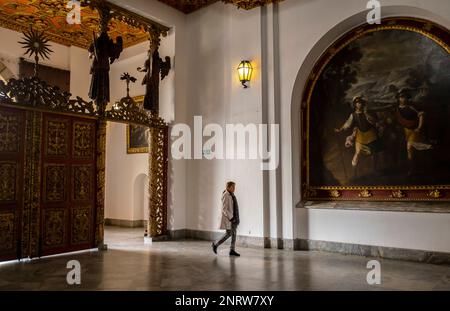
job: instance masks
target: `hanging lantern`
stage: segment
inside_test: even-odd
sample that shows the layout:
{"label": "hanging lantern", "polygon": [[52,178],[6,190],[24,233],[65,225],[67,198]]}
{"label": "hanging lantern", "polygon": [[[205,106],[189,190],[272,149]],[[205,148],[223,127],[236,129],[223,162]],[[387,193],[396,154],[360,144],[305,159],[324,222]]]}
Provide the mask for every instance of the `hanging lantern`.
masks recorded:
{"label": "hanging lantern", "polygon": [[249,61],[243,60],[238,67],[238,72],[240,81],[244,87],[244,88],[248,88],[249,84],[250,83],[253,71],[253,68],[250,62],[251,61]]}

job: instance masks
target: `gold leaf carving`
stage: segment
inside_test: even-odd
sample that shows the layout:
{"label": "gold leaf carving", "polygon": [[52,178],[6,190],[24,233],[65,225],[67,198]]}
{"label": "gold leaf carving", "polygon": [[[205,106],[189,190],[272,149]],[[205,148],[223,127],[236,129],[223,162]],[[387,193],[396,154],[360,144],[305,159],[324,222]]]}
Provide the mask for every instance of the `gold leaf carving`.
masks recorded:
{"label": "gold leaf carving", "polygon": [[88,243],[90,235],[89,236],[90,230],[90,208],[77,208],[73,210],[73,222],[72,239],[72,243],[75,244],[84,243]]}
{"label": "gold leaf carving", "polygon": [[57,210],[46,210],[45,215],[45,223],[44,221],[45,231],[44,242],[46,247],[56,247],[64,245],[65,235],[65,211],[61,209]]}
{"label": "gold leaf carving", "polygon": [[15,215],[12,213],[1,213],[0,216],[0,251],[12,251],[14,248],[15,238],[14,229]]}
{"label": "gold leaf carving", "polygon": [[19,151],[20,139],[21,135],[19,130],[21,126],[21,123],[19,119],[19,116],[5,113],[0,111],[0,152],[5,152],[14,153]]}
{"label": "gold leaf carving", "polygon": [[93,141],[93,125],[85,123],[74,123],[74,156],[81,158],[92,158],[94,142]]}
{"label": "gold leaf carving", "polygon": [[336,190],[330,190],[329,193],[330,197],[337,198],[341,197],[342,195],[340,191]]}
{"label": "gold leaf carving", "polygon": [[91,194],[92,184],[91,185],[92,177],[92,168],[89,166],[76,166],[73,168],[74,188],[74,200],[79,201],[89,200],[91,198]]}
{"label": "gold leaf carving", "polygon": [[437,189],[433,190],[428,193],[428,196],[432,198],[437,199],[442,197],[442,193]]}
{"label": "gold leaf carving", "polygon": [[67,155],[68,151],[68,126],[67,122],[61,121],[48,121],[47,124],[47,155],[52,156],[63,156]]}
{"label": "gold leaf carving", "polygon": [[65,191],[66,177],[65,175],[66,169],[64,165],[50,165],[46,167],[45,178],[46,200],[55,202],[56,201],[65,201]]}
{"label": "gold leaf carving", "polygon": [[406,194],[401,190],[393,190],[391,194],[391,197],[394,198],[405,198],[406,196]]}
{"label": "gold leaf carving", "polygon": [[12,201],[16,199],[16,184],[17,164],[13,162],[0,162],[0,201]]}
{"label": "gold leaf carving", "polygon": [[373,196],[373,194],[368,190],[362,190],[358,195],[359,197],[364,198],[369,198]]}

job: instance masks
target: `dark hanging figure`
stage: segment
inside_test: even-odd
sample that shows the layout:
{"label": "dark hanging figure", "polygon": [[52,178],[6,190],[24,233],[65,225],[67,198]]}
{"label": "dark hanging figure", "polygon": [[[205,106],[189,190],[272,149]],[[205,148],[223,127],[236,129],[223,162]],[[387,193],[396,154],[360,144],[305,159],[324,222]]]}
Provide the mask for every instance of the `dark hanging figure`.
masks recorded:
{"label": "dark hanging figure", "polygon": [[146,85],[146,92],[144,100],[144,109],[149,110],[156,114],[160,113],[159,112],[159,91],[160,75],[162,80],[167,76],[171,68],[171,64],[170,57],[166,56],[164,62],[160,57],[158,49],[151,47],[148,53],[148,58],[145,63],[143,68],[138,68],[138,72],[147,72],[142,82],[143,85]]}
{"label": "dark hanging figure", "polygon": [[89,97],[94,100],[100,105],[104,105],[110,101],[110,93],[109,76],[110,66],[120,55],[123,50],[123,41],[121,36],[117,36],[116,43],[109,37],[107,32],[103,31],[97,39],[94,34],[94,41],[89,48],[90,58],[94,57],[90,72],[92,76],[90,89],[89,93]]}

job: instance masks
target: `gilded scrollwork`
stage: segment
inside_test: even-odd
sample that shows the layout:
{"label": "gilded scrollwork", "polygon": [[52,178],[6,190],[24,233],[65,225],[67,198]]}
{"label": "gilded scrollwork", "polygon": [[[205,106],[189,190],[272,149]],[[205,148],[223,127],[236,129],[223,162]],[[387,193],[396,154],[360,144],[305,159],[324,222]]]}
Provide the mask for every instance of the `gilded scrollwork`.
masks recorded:
{"label": "gilded scrollwork", "polygon": [[79,165],[73,167],[73,187],[74,185],[73,193],[75,201],[83,201],[90,200],[92,196],[91,190],[92,188],[92,174],[93,170],[90,165]]}
{"label": "gilded scrollwork", "polygon": [[95,239],[95,243],[99,248],[103,248],[104,242],[104,220],[105,186],[105,176],[106,154],[106,121],[101,118],[97,122],[96,140],[97,142],[96,165],[96,183],[97,187],[96,196],[96,214]]}
{"label": "gilded scrollwork", "polygon": [[79,97],[72,99],[70,93],[63,91],[58,87],[49,85],[37,77],[32,77],[30,78],[16,79],[12,78],[6,83],[0,80],[0,102],[11,105],[22,106],[25,108],[29,108],[49,110],[66,113],[74,113],[82,115],[95,116],[97,111],[94,102],[88,102]]}
{"label": "gilded scrollwork", "polygon": [[338,190],[330,190],[329,193],[330,197],[334,198],[338,198],[342,196],[341,192]]}
{"label": "gilded scrollwork", "polygon": [[16,190],[17,168],[17,162],[8,162],[2,161],[0,164],[0,201],[14,201],[16,198]]}
{"label": "gilded scrollwork", "polygon": [[391,197],[394,198],[398,199],[405,198],[406,196],[405,192],[399,189],[400,190],[393,190],[391,194]]}
{"label": "gilded scrollwork", "polygon": [[373,196],[372,192],[366,189],[361,191],[360,191],[358,195],[358,197],[363,198],[369,198]]}
{"label": "gilded scrollwork", "polygon": [[107,110],[105,115],[107,120],[110,121],[122,122],[145,126],[152,127],[164,128],[166,125],[163,119],[155,115],[150,112],[140,108],[136,103],[133,98],[129,97],[124,97],[119,101],[114,104],[111,109]]}
{"label": "gilded scrollwork", "polygon": [[438,199],[442,197],[442,192],[437,189],[433,189],[435,190],[429,191],[428,196],[428,197],[436,199]]}
{"label": "gilded scrollwork", "polygon": [[15,214],[11,212],[12,213],[0,213],[0,252],[6,252],[14,250],[15,236]]}
{"label": "gilded scrollwork", "polygon": [[89,243],[90,237],[90,232],[91,228],[90,221],[91,208],[87,207],[88,208],[77,208],[73,209],[72,214],[73,223],[72,224],[72,244]]}
{"label": "gilded scrollwork", "polygon": [[89,123],[75,122],[74,125],[74,130],[73,153],[74,157],[79,158],[92,158],[93,154],[93,149],[94,145],[93,136],[94,131],[93,124]]}
{"label": "gilded scrollwork", "polygon": [[9,114],[2,111],[0,114],[0,152],[13,153],[18,152],[20,148],[21,140],[20,130],[22,125],[20,118],[17,114]]}
{"label": "gilded scrollwork", "polygon": [[[34,190],[31,189],[32,181],[34,177],[33,172],[33,161],[32,157],[33,153],[33,116],[31,111],[27,111],[26,114],[25,140],[24,149],[24,176],[23,184],[24,188],[23,197],[23,205],[21,229],[21,239],[22,237],[21,246],[22,246],[21,253],[22,258],[27,257],[31,257],[30,252],[30,234],[31,214],[32,198]],[[33,221],[37,222],[37,218]]]}
{"label": "gilded scrollwork", "polygon": [[66,231],[65,230],[65,223],[66,211],[63,209],[50,209],[45,211],[44,232],[44,237],[43,241],[46,248],[62,246],[64,244]]}
{"label": "gilded scrollwork", "polygon": [[47,120],[47,135],[46,154],[49,156],[64,156],[68,155],[68,136],[69,126],[67,121]]}
{"label": "gilded scrollwork", "polygon": [[149,147],[150,152],[149,163],[149,174],[150,178],[149,187],[149,195],[150,199],[149,210],[150,219],[147,229],[151,236],[153,237],[165,235],[167,230],[167,199],[166,195],[167,191],[167,167],[168,131],[168,128],[150,128]]}
{"label": "gilded scrollwork", "polygon": [[25,177],[29,179],[27,184],[25,184],[25,188],[29,191],[30,195],[25,197],[29,200],[25,208],[29,215],[29,243],[27,246],[27,251],[22,254],[24,256],[34,257],[39,256],[40,252],[41,226],[40,222],[41,216],[41,197],[45,195],[41,190],[42,181],[41,178],[41,151],[42,136],[43,114],[39,112],[28,111],[31,115],[30,119],[31,127],[30,132],[27,136],[26,156],[30,172],[25,173]]}
{"label": "gilded scrollwork", "polygon": [[45,169],[45,195],[46,201],[53,202],[64,201],[65,199],[66,172],[66,165],[48,165]]}

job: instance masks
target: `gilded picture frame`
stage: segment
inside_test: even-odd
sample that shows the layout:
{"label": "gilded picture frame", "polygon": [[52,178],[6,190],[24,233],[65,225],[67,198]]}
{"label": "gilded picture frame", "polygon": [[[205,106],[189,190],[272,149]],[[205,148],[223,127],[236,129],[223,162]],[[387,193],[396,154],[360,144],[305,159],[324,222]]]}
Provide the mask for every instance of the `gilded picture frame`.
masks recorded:
{"label": "gilded picture frame", "polygon": [[339,52],[356,40],[368,34],[382,31],[399,30],[415,33],[424,36],[437,44],[450,54],[450,32],[446,28],[426,20],[407,17],[394,17],[383,19],[380,25],[373,25],[365,24],[354,29],[344,35],[331,45],[319,59],[307,80],[302,100],[301,123],[302,142],[301,165],[301,192],[303,201],[406,201],[450,201],[450,183],[424,184],[366,184],[362,185],[354,184],[329,184],[310,181],[312,176],[321,172],[317,170],[312,172],[311,162],[316,160],[311,153],[311,146],[320,140],[311,136],[311,126],[319,126],[312,123],[311,119],[314,92],[320,78],[327,66]]}
{"label": "gilded picture frame", "polygon": [[[126,129],[126,138],[127,154],[141,154],[149,152],[148,141],[148,134],[149,128],[144,126],[140,125],[127,124]],[[141,109],[143,106],[144,96],[138,96],[132,98]]]}

